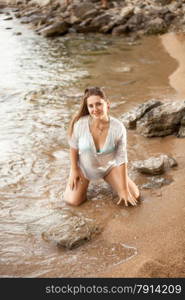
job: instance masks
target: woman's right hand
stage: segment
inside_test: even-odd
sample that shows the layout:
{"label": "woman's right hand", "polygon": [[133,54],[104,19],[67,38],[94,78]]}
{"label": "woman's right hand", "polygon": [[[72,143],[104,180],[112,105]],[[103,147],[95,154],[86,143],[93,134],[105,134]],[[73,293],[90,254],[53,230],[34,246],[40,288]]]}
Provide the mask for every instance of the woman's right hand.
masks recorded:
{"label": "woman's right hand", "polygon": [[137,199],[129,192],[131,191],[123,191],[119,198],[119,201],[117,203],[118,206],[123,200],[125,204],[125,206],[128,206],[130,204],[134,206],[137,205]]}
{"label": "woman's right hand", "polygon": [[77,189],[77,186],[80,182],[82,185],[83,180],[81,172],[82,171],[78,168],[74,168],[76,169],[72,169],[71,172],[69,179],[69,185],[71,190],[76,189]]}

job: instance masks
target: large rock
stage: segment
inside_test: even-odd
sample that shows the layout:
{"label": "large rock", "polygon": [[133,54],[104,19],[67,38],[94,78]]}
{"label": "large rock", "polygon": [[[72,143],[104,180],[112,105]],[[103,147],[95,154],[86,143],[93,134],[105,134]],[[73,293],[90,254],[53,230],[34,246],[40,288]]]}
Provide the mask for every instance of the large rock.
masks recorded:
{"label": "large rock", "polygon": [[140,12],[135,14],[127,21],[127,23],[126,24],[129,32],[133,32],[144,28],[147,23],[148,19],[149,18],[142,13]]}
{"label": "large rock", "polygon": [[165,5],[171,4],[170,3],[174,0],[155,0],[156,4]]}
{"label": "large rock", "polygon": [[125,7],[121,9],[120,13],[121,17],[125,19],[126,17],[127,19],[133,15],[134,11],[134,6],[130,5],[130,6]]}
{"label": "large rock", "polygon": [[67,216],[64,216],[60,224],[59,222],[55,225],[53,225],[46,230],[47,231],[42,232],[42,238],[46,241],[51,242],[55,244],[60,247],[64,247],[68,249],[71,249],[79,246],[85,242],[89,241],[95,233],[99,232],[99,229],[92,219],[84,218],[86,217],[76,215],[72,213],[71,214],[67,214]]}
{"label": "large rock", "polygon": [[152,99],[144,103],[140,104],[133,109],[129,112],[123,114],[121,118],[122,121],[126,127],[126,128],[133,129],[137,126],[136,125],[137,120],[138,120],[144,116],[144,114],[148,112],[152,109],[161,105],[162,105],[162,101]]}
{"label": "large rock", "polygon": [[182,119],[185,115],[185,101],[179,101],[175,102],[167,102],[162,105],[159,106],[154,108],[147,113],[139,120],[138,120],[136,124],[137,128],[137,132],[146,137],[163,136],[169,135],[172,134],[178,134],[179,129],[181,125],[181,121]]}
{"label": "large rock", "polygon": [[178,137],[185,137],[185,114],[181,121],[180,128],[178,133]]}
{"label": "large rock", "polygon": [[132,163],[133,168],[135,169],[141,173],[153,175],[157,175],[162,174],[168,169],[172,167],[177,166],[177,163],[175,159],[167,155],[166,155],[163,154],[158,157],[150,157],[149,159],[136,161]]}
{"label": "large rock", "polygon": [[74,4],[72,8],[72,14],[76,17],[80,19],[84,17],[86,15],[91,11],[94,9],[94,4],[89,1],[84,1],[86,2],[78,3]]}
{"label": "large rock", "polygon": [[148,24],[146,24],[146,28],[145,33],[148,34],[152,34],[150,35],[157,34],[162,34],[166,32],[167,31],[167,27],[166,23],[162,18],[158,17],[154,19],[153,19],[148,22]]}
{"label": "large rock", "polygon": [[112,15],[108,13],[104,13],[104,14],[98,16],[92,20],[91,25],[92,27],[97,28],[97,30],[104,26],[108,24],[112,21],[113,17]]}
{"label": "large rock", "polygon": [[54,24],[47,26],[44,28],[38,31],[38,33],[39,33],[45,37],[49,37],[57,35],[63,35],[67,33],[69,28],[69,24],[67,22],[63,21],[59,22],[58,22]]}

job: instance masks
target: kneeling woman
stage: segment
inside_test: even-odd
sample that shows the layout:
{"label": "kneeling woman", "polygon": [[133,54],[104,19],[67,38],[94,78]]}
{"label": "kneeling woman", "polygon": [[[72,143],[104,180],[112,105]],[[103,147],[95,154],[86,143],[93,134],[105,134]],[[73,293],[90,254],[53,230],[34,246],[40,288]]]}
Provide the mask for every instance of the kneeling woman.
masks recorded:
{"label": "kneeling woman", "polygon": [[127,204],[136,205],[139,197],[139,190],[133,181],[128,177],[127,170],[127,157],[126,134],[126,130],[123,124],[115,118],[109,115],[109,109],[110,105],[103,91],[99,87],[85,88],[84,96],[79,111],[72,120],[69,127],[69,138],[71,167],[70,174],[64,195],[64,200],[68,203],[76,206],[82,204],[86,199],[86,195],[89,183],[91,180],[103,178],[106,182],[110,184],[117,193],[119,197],[118,205],[123,201],[127,207],[129,205]]}

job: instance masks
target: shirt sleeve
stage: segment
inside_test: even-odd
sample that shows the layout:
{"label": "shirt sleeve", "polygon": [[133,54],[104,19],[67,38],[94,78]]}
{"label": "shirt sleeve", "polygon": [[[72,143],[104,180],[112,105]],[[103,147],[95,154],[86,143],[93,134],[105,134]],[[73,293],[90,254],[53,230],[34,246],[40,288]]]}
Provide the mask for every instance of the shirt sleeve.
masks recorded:
{"label": "shirt sleeve", "polygon": [[118,137],[116,152],[116,161],[117,165],[121,165],[122,163],[126,163],[128,162],[127,151],[127,134],[125,126],[122,123],[121,128],[121,132]]}
{"label": "shirt sleeve", "polygon": [[78,121],[74,124],[73,128],[73,132],[71,137],[69,137],[68,142],[70,147],[77,149],[80,147],[78,147],[79,135],[79,123]]}

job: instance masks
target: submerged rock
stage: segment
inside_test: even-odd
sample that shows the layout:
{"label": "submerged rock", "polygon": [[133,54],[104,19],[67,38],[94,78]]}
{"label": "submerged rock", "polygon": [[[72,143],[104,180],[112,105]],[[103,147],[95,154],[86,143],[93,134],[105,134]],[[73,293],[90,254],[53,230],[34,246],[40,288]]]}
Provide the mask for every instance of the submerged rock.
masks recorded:
{"label": "submerged rock", "polygon": [[155,176],[150,177],[152,178],[148,178],[148,182],[144,183],[145,184],[139,185],[140,190],[141,189],[154,189],[161,188],[162,186],[170,184],[173,180],[171,179]]}
{"label": "submerged rock", "polygon": [[177,166],[177,163],[175,159],[166,155],[163,154],[158,157],[150,157],[149,159],[136,161],[132,163],[133,168],[140,172],[141,173],[155,175],[163,174],[166,170],[175,166]]}
{"label": "submerged rock", "polygon": [[85,217],[76,215],[72,213],[71,215],[67,215],[67,217],[65,216],[63,221],[62,222],[52,226],[42,233],[42,238],[46,241],[55,243],[56,245],[60,247],[64,247],[68,249],[71,249],[79,246],[85,242],[90,240],[94,234],[98,233],[99,229],[92,219],[86,218]]}

